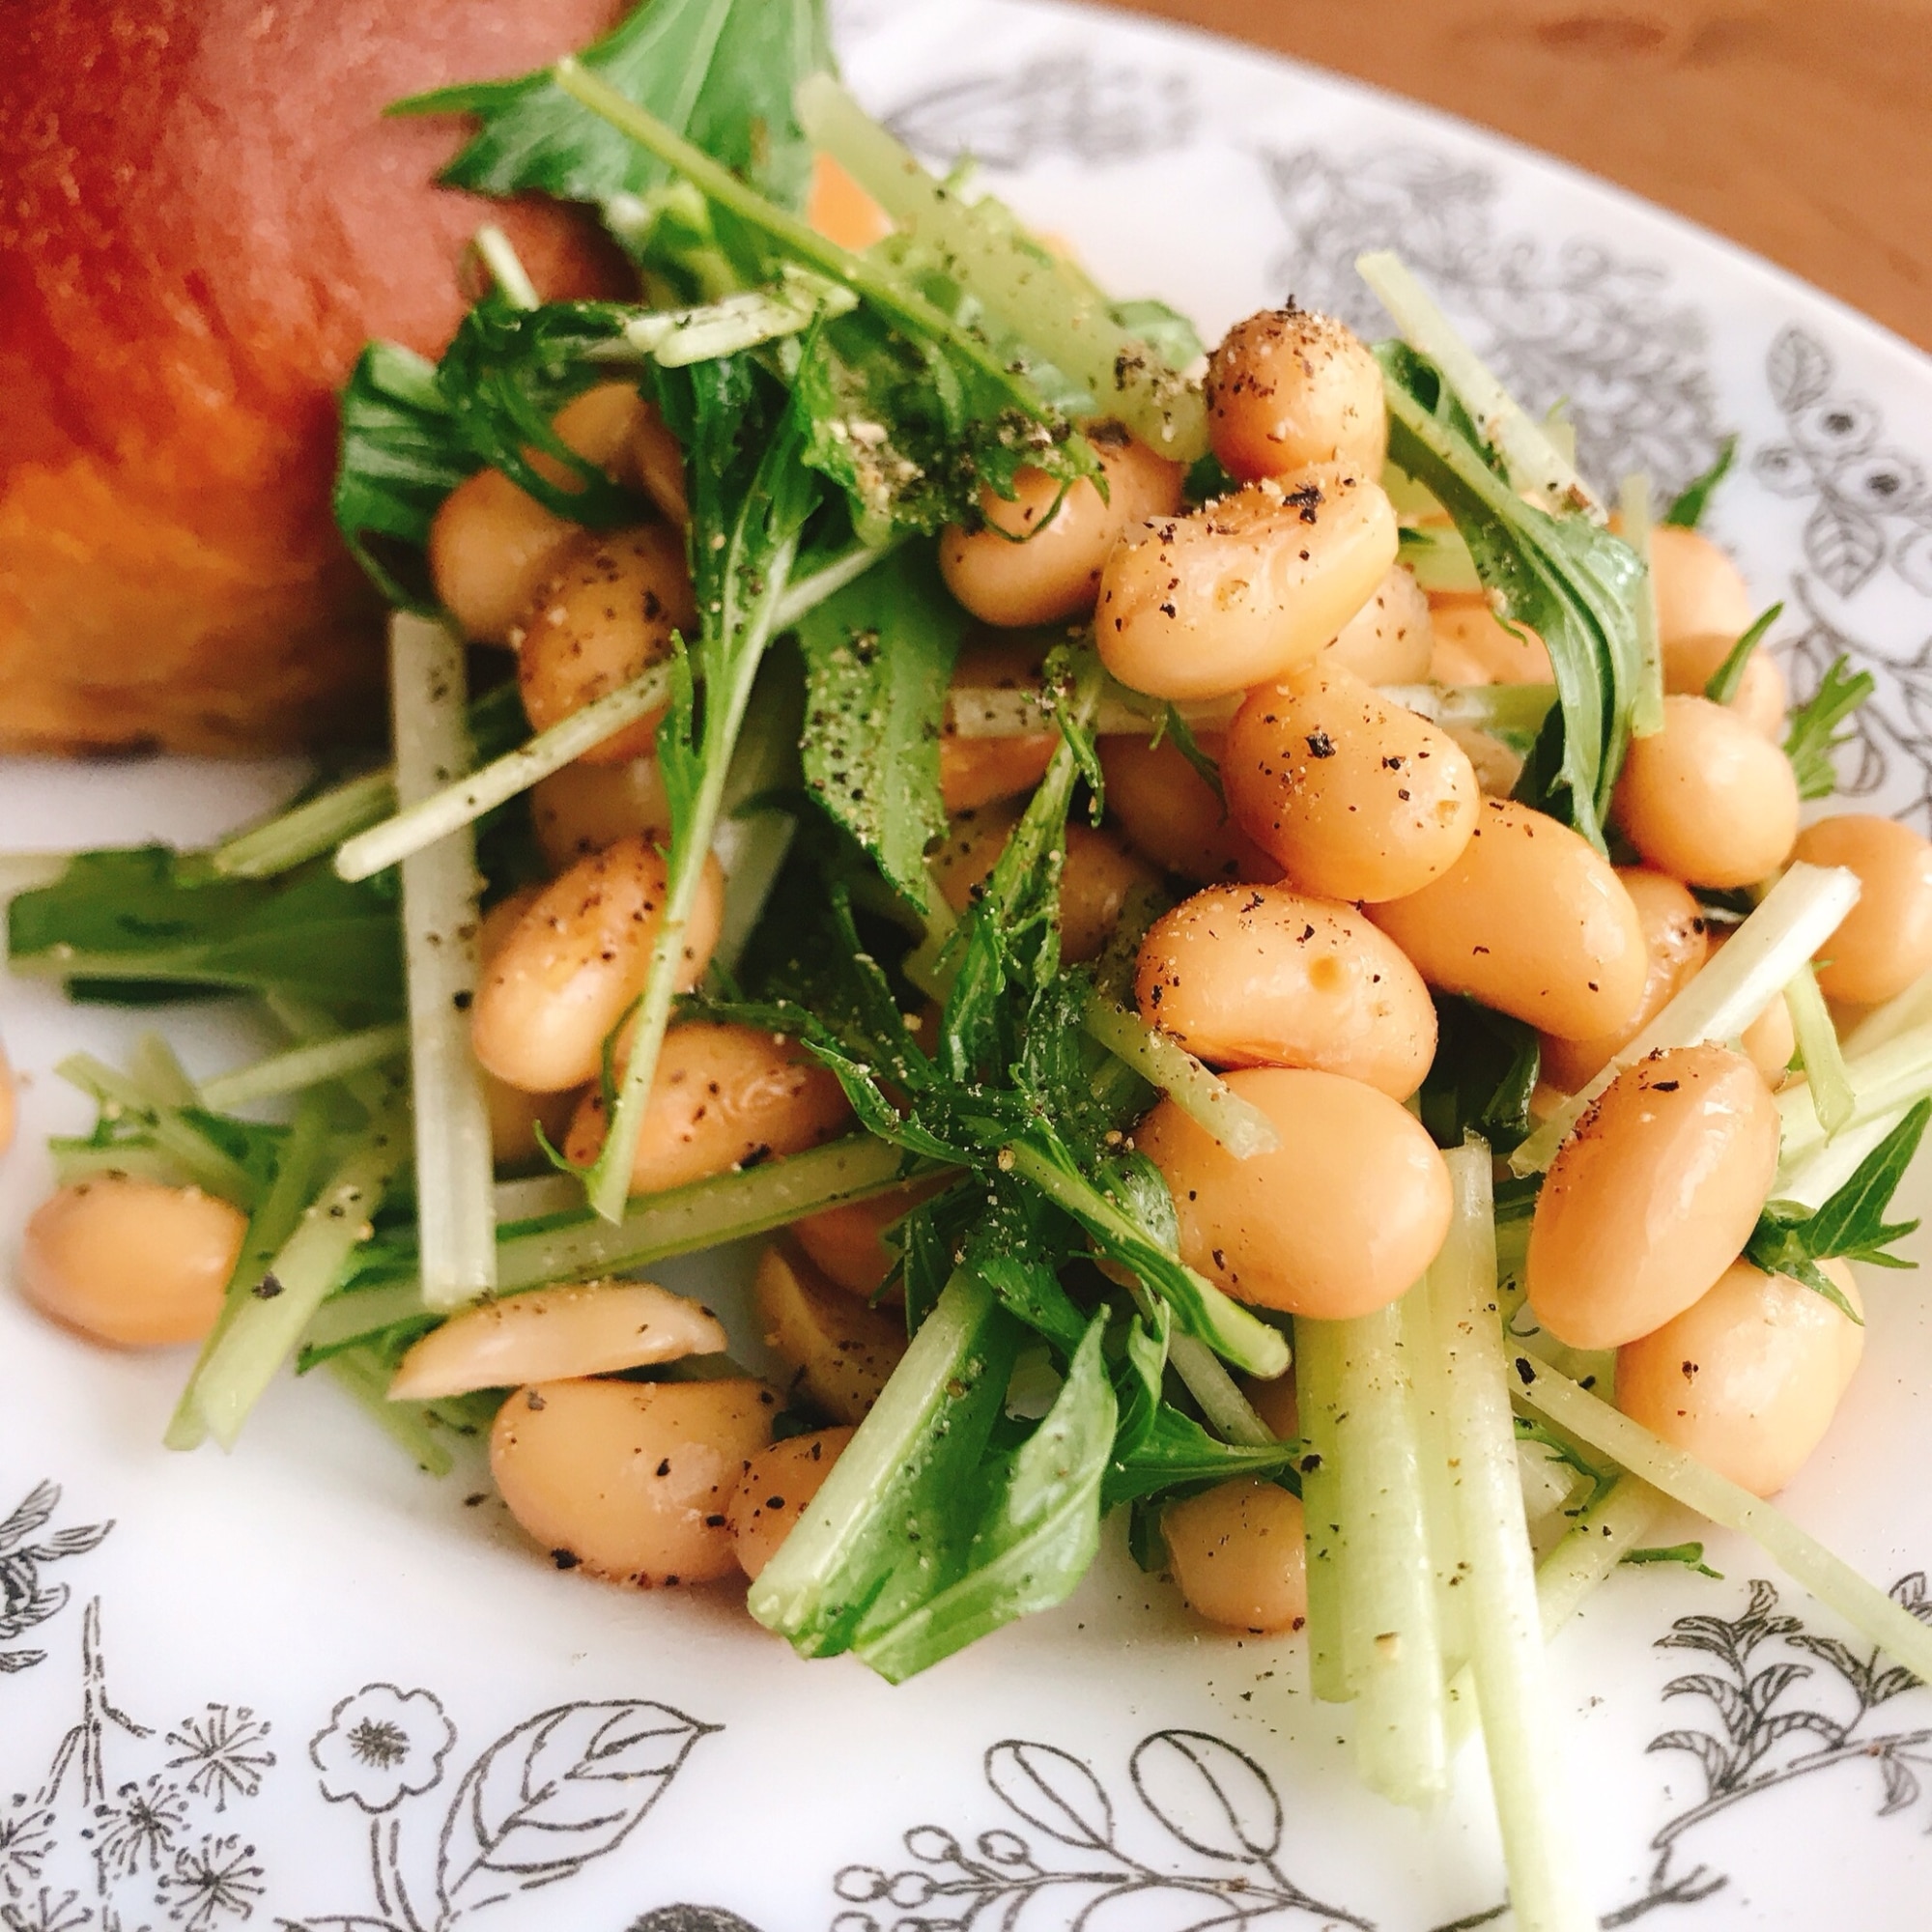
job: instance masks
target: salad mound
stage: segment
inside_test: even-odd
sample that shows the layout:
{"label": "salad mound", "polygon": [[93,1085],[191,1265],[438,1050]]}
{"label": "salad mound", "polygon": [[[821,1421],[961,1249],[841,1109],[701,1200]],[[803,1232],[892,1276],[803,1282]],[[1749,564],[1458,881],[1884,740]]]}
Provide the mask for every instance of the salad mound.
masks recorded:
{"label": "salad mound", "polygon": [[[1115,299],[960,170],[935,179],[839,88],[814,8],[653,0],[576,61],[401,104],[476,121],[446,180],[493,195],[540,191],[593,206],[635,268],[634,299],[545,302],[502,232],[475,238],[486,287],[438,363],[372,342],[344,394],[335,508],[346,542],[391,603],[391,764],[325,783],[209,852],[91,851],[10,906],[11,963],[94,1000],[246,994],[286,1035],[274,1055],[197,1082],[155,1035],[125,1070],[77,1055],[61,1069],[100,1103],[94,1132],[53,1145],[61,1188],[30,1226],[22,1288],[54,1318],[108,1343],[201,1342],[167,1443],[232,1447],[285,1363],[331,1374],[429,1470],[479,1434],[511,1514],[560,1571],[658,1587],[748,1578],[750,1614],[808,1658],[849,1651],[895,1683],[1072,1592],[1118,1514],[1133,1555],[1221,1629],[1304,1632],[1315,1695],[1351,1706],[1363,1777],[1397,1802],[1429,1804],[1480,1719],[1521,1926],[1586,1925],[1552,1763],[1544,1639],[1621,1560],[1702,1562],[1700,1546],[1646,1547],[1667,1497],[1752,1536],[1875,1643],[1932,1675],[1932,1634],[1766,1502],[1823,1437],[1861,1360],[1864,1293],[1846,1263],[1900,1266],[1889,1204],[1932,1113],[1932,843],[1887,820],[1799,817],[1833,787],[1834,732],[1871,686],[1842,663],[1794,714],[1737,570],[1696,528],[1729,456],[1658,516],[1640,476],[1605,505],[1572,464],[1564,423],[1528,417],[1392,255],[1361,262],[1396,330],[1378,346],[1289,301],[1206,345],[1164,304]],[[764,1362],[741,1360],[717,1314],[644,1278],[658,1262],[752,1239]]]}

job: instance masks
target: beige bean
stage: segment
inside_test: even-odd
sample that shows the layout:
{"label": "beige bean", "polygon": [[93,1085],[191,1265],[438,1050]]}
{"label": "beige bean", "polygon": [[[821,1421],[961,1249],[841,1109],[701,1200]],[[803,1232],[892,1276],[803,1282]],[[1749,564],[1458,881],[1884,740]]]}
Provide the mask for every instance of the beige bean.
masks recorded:
{"label": "beige bean", "polygon": [[1163,916],[1150,930],[1140,951],[1135,991],[1141,1016],[1215,1067],[1272,1065],[1313,1067],[1358,1080],[1400,1101],[1415,1092],[1427,1072],[1436,1046],[1436,1015],[1423,980],[1398,947],[1351,907],[1302,895],[1282,887],[1210,887]]}
{"label": "beige bean", "polygon": [[1061,951],[1064,963],[1080,964],[1098,957],[1113,935],[1128,897],[1138,890],[1154,891],[1161,885],[1158,871],[1118,835],[1074,818],[1067,823],[1065,864],[1061,880]]}
{"label": "beige bean", "polygon": [[638,481],[667,520],[675,527],[686,528],[690,521],[683,451],[655,404],[645,403],[636,422],[628,460]]}
{"label": "beige bean", "polygon": [[1294,1373],[1292,1368],[1289,1372],[1269,1379],[1247,1377],[1238,1378],[1241,1390],[1260,1419],[1277,1440],[1293,1441],[1300,1435],[1301,1429]]}
{"label": "beige bean", "polygon": [[1697,1045],[1656,1054],[1623,1072],[1585,1115],[1552,1162],[1536,1204],[1525,1268],[1529,1299],[1539,1321],[1564,1344],[1584,1350],[1618,1347],[1662,1325],[1703,1295],[1741,1253],[1769,1193],[1777,1159],[1780,1117],[1765,1082],[1747,1060],[1718,1045]]}
{"label": "beige bean", "polygon": [[1659,1013],[1704,965],[1708,949],[1707,926],[1701,906],[1679,881],[1643,867],[1619,868],[1617,873],[1637,913],[1646,951],[1647,974],[1639,1003],[1622,1024],[1603,1034],[1578,1040],[1544,1035],[1541,1044],[1541,1076],[1565,1093],[1577,1093]]}
{"label": "beige bean", "polygon": [[1230,810],[1245,831],[1279,862],[1293,884],[1327,898],[1365,901],[1404,897],[1443,875],[1459,859],[1476,823],[1480,795],[1475,770],[1466,754],[1439,726],[1386,699],[1353,674],[1318,659],[1249,694],[1227,732],[1221,771]]}
{"label": "beige bean", "polygon": [[778,1402],[772,1390],[749,1378],[651,1383],[574,1378],[517,1389],[498,1411],[491,1435],[491,1467],[497,1488],[516,1521],[558,1567],[646,1587],[708,1582],[731,1576],[736,1568],[727,1512],[749,1463],[769,1442]]}
{"label": "beige bean", "polygon": [[1860,877],[1861,897],[1819,952],[1818,980],[1828,999],[1851,1005],[1871,1005],[1892,999],[1932,967],[1932,842],[1894,819],[1850,812],[1821,820],[1799,834],[1792,857],[1816,866],[1848,867]]}
{"label": "beige bean", "polygon": [[486,1070],[483,1077],[491,1129],[493,1163],[499,1170],[509,1171],[541,1165],[545,1157],[538,1130],[553,1147],[562,1145],[580,1098],[575,1089],[550,1094],[526,1092],[512,1086]]}
{"label": "beige bean", "polygon": [[[1742,1260],[1730,1266],[1698,1301],[1655,1331],[1619,1348],[1615,1380],[1617,1406],[1655,1434],[1757,1496],[1772,1496],[1788,1483],[1821,1441],[1861,1357],[1864,1331],[1818,1293],[1786,1276],[1770,1276]],[[1857,1310],[1862,1306],[1849,1266],[1830,1260],[1822,1265]]]}
{"label": "beige bean", "polygon": [[1553,675],[1548,650],[1541,638],[1527,626],[1504,626],[1482,596],[1439,596],[1430,601],[1434,652],[1431,677],[1442,684],[1550,683]]}
{"label": "beige bean", "polygon": [[1149,518],[1171,515],[1181,503],[1182,468],[1156,455],[1114,424],[1089,427],[1087,435],[1107,483],[1107,497],[1085,477],[1066,488],[1046,472],[1024,468],[1015,475],[1015,497],[1004,499],[989,488],[980,494],[984,525],[975,531],[952,525],[940,535],[939,559],[942,576],[957,601],[981,621],[1007,628],[1061,622],[1093,611],[1104,564],[1124,529]]}
{"label": "beige bean", "polygon": [[35,1211],[25,1230],[19,1264],[19,1286],[26,1298],[49,1317],[95,1340],[125,1349],[198,1341],[214,1325],[247,1229],[247,1217],[231,1204],[193,1187],[175,1187],[128,1176],[106,1175],[63,1186]]}
{"label": "beige bean", "polygon": [[639,835],[652,844],[668,845],[670,826],[669,801],[660,767],[654,756],[643,756],[619,764],[576,761],[540,780],[529,792],[532,826],[545,861],[554,872],[560,872],[578,861],[629,836]]}
{"label": "beige bean", "polygon": [[[1788,700],[1787,681],[1771,652],[1761,645],[1752,650],[1728,706],[1764,737],[1781,742]],[[1673,639],[1662,652],[1665,693],[1672,695],[1702,696],[1738,640],[1722,635],[1695,635]]]}
{"label": "beige bean", "polygon": [[824,1210],[792,1223],[788,1231],[821,1274],[843,1290],[869,1299],[880,1293],[897,1261],[897,1250],[887,1246],[884,1233],[920,1204],[942,1190],[951,1180],[945,1178],[911,1183],[865,1201]]}
{"label": "beige bean", "polygon": [[[653,524],[614,532],[583,532],[564,548],[510,635],[518,652],[518,676],[525,708],[534,730],[544,731],[592,701],[627,684],[671,655],[673,631],[694,639],[697,614],[681,534],[665,525]],[[589,763],[625,763],[652,753],[663,706],[605,738],[582,756]]]}
{"label": "beige bean", "polygon": [[[580,457],[596,466],[614,481],[635,487],[639,481],[635,449],[640,427],[655,411],[632,383],[617,381],[595,385],[573,398],[554,416],[552,427],[563,443]],[[575,488],[579,477],[569,467],[543,453],[532,455],[532,464],[559,488]]]}
{"label": "beige bean", "polygon": [[748,1577],[755,1580],[811,1501],[855,1433],[851,1428],[839,1427],[785,1438],[753,1457],[740,1483],[727,1514],[736,1560]]}
{"label": "beige bean", "polygon": [[479,962],[487,967],[515,930],[525,916],[543,895],[545,888],[540,882],[530,882],[517,888],[496,901],[482,914],[477,932]]}
{"label": "beige bean", "polygon": [[[752,1160],[802,1151],[842,1133],[850,1123],[851,1110],[835,1076],[797,1043],[748,1026],[688,1020],[669,1027],[665,1036],[639,1129],[630,1185],[632,1194],[657,1193],[741,1167]],[[595,1159],[605,1140],[606,1122],[602,1092],[594,1085],[580,1102],[565,1144],[568,1158],[581,1165]]]}
{"label": "beige bean", "polygon": [[1210,356],[1206,385],[1209,439],[1215,455],[1232,475],[1244,483],[1282,475],[1315,463],[1343,462],[1375,478],[1380,474],[1388,437],[1381,371],[1369,346],[1341,321],[1290,303],[1285,309],[1260,311],[1236,324]]}
{"label": "beige bean", "polygon": [[1651,569],[1657,608],[1660,642],[1667,649],[1681,639],[1699,637],[1740,638],[1754,617],[1748,590],[1736,565],[1711,540],[1694,530],[1661,524],[1653,527],[1650,540]]}
{"label": "beige bean", "polygon": [[[1140,736],[1109,736],[1098,740],[1109,811],[1140,851],[1163,869],[1198,882],[1279,879],[1281,867],[1251,839],[1224,809],[1221,800],[1168,737],[1152,747]],[[1199,734],[1200,750],[1216,762],[1225,754],[1225,741],[1219,734]]]}
{"label": "beige bean", "polygon": [[3,1042],[0,1042],[0,1155],[4,1155],[11,1148],[17,1130],[17,1091],[15,1078]]}
{"label": "beige bean", "polygon": [[1342,627],[1323,654],[1324,661],[1350,671],[1371,685],[1417,683],[1430,677],[1434,641],[1430,602],[1406,567],[1393,566],[1367,603]]}
{"label": "beige bean", "polygon": [[475,1306],[451,1317],[413,1345],[398,1366],[387,1390],[389,1400],[433,1400],[478,1390],[579,1378],[725,1350],[727,1336],[715,1316],[696,1302],[648,1282],[604,1281],[536,1290]]}
{"label": "beige bean", "polygon": [[1613,796],[1613,816],[1647,864],[1690,885],[1726,889],[1753,884],[1773,874],[1790,855],[1798,831],[1800,798],[1789,759],[1738,714],[1700,696],[1675,696],[1663,698],[1664,728],[1651,736],[1632,740]]}
{"label": "beige bean", "polygon": [[1464,995],[1561,1037],[1590,1038],[1623,1025],[1640,1001],[1648,972],[1648,955],[1637,911],[1612,868],[1578,834],[1515,801],[1485,798],[1470,840],[1451,870],[1414,895],[1372,906],[1370,916],[1403,949],[1433,987]]}
{"label": "beige bean", "polygon": [[1314,466],[1281,480],[1252,484],[1189,515],[1159,518],[1128,528],[1106,561],[1095,617],[1095,642],[1106,669],[1135,690],[1175,700],[1221,696],[1280,676],[1292,666],[1321,650],[1369,601],[1396,559],[1398,533],[1394,512],[1378,483],[1354,467]]}
{"label": "beige bean", "polygon": [[578,526],[545,508],[497,469],[482,469],[459,484],[442,502],[432,522],[427,543],[428,568],[437,596],[469,639],[504,644],[553,569],[557,554],[579,532]]}
{"label": "beige bean", "polygon": [[1300,1630],[1308,1613],[1303,1507],[1300,1499],[1268,1480],[1237,1477],[1165,1508],[1161,1520],[1173,1576],[1188,1606],[1209,1624],[1256,1634]]}
{"label": "beige bean", "polygon": [[1259,1068],[1230,1072],[1227,1084],[1268,1116],[1280,1136],[1278,1149],[1240,1160],[1165,1098],[1136,1129],[1135,1144],[1163,1173],[1175,1200],[1182,1260],[1240,1300],[1321,1319],[1342,1319],[1382,1308],[1413,1284],[1439,1249],[1450,1223],[1451,1192],[1446,1166],[1425,1130],[1399,1103],[1362,1083],[1314,1069]]}
{"label": "beige bean", "polygon": [[1018,805],[1003,802],[960,811],[952,818],[945,839],[928,855],[929,869],[943,898],[954,913],[962,913],[979,898],[1021,813]]}
{"label": "beige bean", "polygon": [[[472,1045],[485,1070],[526,1092],[552,1094],[586,1083],[600,1074],[605,1041],[644,987],[667,887],[666,861],[640,838],[634,837],[584,859],[546,889],[517,923],[483,970],[471,1012]],[[723,878],[709,858],[685,934],[675,985],[687,991],[701,978],[716,941],[723,906]]]}
{"label": "beige bean", "polygon": [[874,1307],[827,1282],[805,1258],[772,1244],[761,1255],[754,1281],[754,1296],[766,1345],[796,1371],[796,1380],[817,1406],[839,1422],[857,1425],[873,1406],[907,1346],[903,1318]]}

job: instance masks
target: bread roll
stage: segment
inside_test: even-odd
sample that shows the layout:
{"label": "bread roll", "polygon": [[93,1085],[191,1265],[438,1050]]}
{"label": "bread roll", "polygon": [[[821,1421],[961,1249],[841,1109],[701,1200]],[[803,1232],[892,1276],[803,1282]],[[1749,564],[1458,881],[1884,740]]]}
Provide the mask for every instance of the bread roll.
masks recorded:
{"label": "bread roll", "polygon": [[620,293],[623,267],[585,215],[546,203],[499,204],[432,185],[468,131],[463,121],[382,118],[393,99],[447,82],[518,74],[588,43],[625,11],[619,0],[64,0],[16,10],[0,93],[0,749],[239,752],[380,728],[382,665],[380,605],[335,535],[328,510],[339,388],[366,338],[383,335],[435,355],[465,312],[458,273],[468,238],[487,219],[500,222],[547,296]]}

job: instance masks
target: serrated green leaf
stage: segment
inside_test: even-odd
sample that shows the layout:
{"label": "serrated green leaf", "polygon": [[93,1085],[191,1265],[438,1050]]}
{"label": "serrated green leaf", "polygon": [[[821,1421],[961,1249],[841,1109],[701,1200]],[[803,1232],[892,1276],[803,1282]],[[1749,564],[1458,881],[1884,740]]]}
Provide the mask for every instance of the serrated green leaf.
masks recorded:
{"label": "serrated green leaf", "polygon": [[1739,440],[1734,432],[1723,439],[1717,458],[1710,468],[1695,478],[1673,500],[1661,520],[1663,525],[1695,529],[1701,523],[1714,492],[1733,468]]}
{"label": "serrated green leaf", "polygon": [[1851,737],[1836,728],[1861,708],[1877,688],[1870,671],[1849,672],[1850,658],[1841,656],[1827,669],[1813,697],[1791,713],[1783,749],[1793,767],[1802,799],[1810,800],[1831,796],[1838,784],[1833,753]]}

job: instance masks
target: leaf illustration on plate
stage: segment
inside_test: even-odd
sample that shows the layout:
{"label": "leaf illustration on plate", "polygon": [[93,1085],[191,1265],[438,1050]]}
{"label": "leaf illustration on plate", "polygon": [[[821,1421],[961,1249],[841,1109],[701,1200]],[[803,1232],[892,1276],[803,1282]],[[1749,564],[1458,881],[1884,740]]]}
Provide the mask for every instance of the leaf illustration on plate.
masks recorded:
{"label": "leaf illustration on plate", "polygon": [[1910,1807],[1919,1798],[1920,1786],[1918,1777],[1898,1753],[1889,1752],[1881,1757],[1880,1764],[1885,1786],[1885,1800],[1877,1815],[1888,1816]]}
{"label": "leaf illustration on plate", "polygon": [[1811,406],[1827,392],[1833,376],[1833,362],[1827,351],[1816,339],[1795,325],[1787,325],[1776,336],[1768,355],[1767,377],[1775,401],[1789,414]]}
{"label": "leaf illustration on plate", "polygon": [[510,1896],[566,1879],[623,1841],[675,1776],[697,1740],[716,1728],[653,1700],[576,1703],[543,1712],[503,1736],[473,1764],[455,1792],[439,1853],[439,1890],[447,1908],[446,1922]]}
{"label": "leaf illustration on plate", "polygon": [[1154,1733],[1137,1748],[1128,1767],[1135,1788],[1147,1805],[1176,1838],[1192,1849],[1213,1858],[1248,1862],[1271,1861],[1280,1849],[1284,1819],[1280,1800],[1270,1780],[1247,1755],[1213,1736],[1187,1729]]}
{"label": "leaf illustration on plate", "polygon": [[1932,1591],[1928,1591],[1926,1572],[1915,1571],[1904,1576],[1895,1582],[1889,1594],[1920,1622],[1932,1622]]}
{"label": "leaf illustration on plate", "polygon": [[989,1748],[985,1761],[986,1781],[1012,1811],[1061,1842],[1088,1850],[1112,1850],[1116,1838],[1112,1804],[1088,1765],[1065,1751],[1043,1744],[1008,1740]]}
{"label": "leaf illustration on plate", "polygon": [[1652,1753],[1668,1750],[1687,1750],[1698,1758],[1705,1772],[1708,1791],[1715,1794],[1725,1789],[1729,1780],[1728,1755],[1717,1739],[1705,1733],[1688,1729],[1665,1731],[1652,1739],[1645,1750]]}
{"label": "leaf illustration on plate", "polygon": [[1822,498],[1806,522],[1803,539],[1805,554],[1829,586],[1840,596],[1851,596],[1871,578],[1885,558],[1886,545],[1884,530],[1878,521],[1833,495]]}

